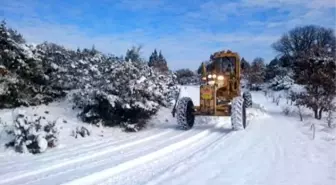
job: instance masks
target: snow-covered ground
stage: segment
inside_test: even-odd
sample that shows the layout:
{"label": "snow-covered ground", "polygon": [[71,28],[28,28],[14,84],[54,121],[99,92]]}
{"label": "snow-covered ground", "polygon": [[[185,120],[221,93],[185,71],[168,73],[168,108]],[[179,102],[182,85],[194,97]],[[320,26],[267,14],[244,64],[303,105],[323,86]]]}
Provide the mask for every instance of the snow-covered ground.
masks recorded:
{"label": "snow-covered ground", "polygon": [[[91,136],[84,138],[75,138],[71,136],[71,131],[78,125],[87,125],[79,121],[76,117],[77,112],[70,107],[67,102],[52,103],[47,106],[40,106],[33,108],[26,108],[27,112],[38,112],[44,114],[52,119],[65,119],[66,123],[61,121],[58,126],[62,127],[59,147],[38,155],[14,153],[2,146],[8,141],[1,130],[0,175],[0,184],[13,185],[23,184],[27,185],[64,184],[72,185],[87,184],[140,185],[138,184],[158,185],[173,184],[179,185],[194,184],[275,185],[292,185],[296,184],[313,185],[332,185],[336,183],[335,136],[335,131],[324,127],[325,123],[316,126],[315,139],[312,139],[312,132],[309,125],[311,118],[307,118],[304,122],[300,122],[298,116],[284,116],[282,109],[283,105],[278,106],[261,93],[252,93],[253,101],[259,104],[264,108],[248,108],[248,128],[242,131],[232,132],[229,117],[219,118],[201,117],[197,118],[195,127],[188,131],[184,131],[176,129],[176,121],[171,115],[169,109],[162,109],[145,130],[135,133],[125,133],[116,128],[108,128],[88,127],[92,132]],[[192,97],[198,105],[199,90],[194,87],[182,88],[182,95]],[[10,124],[12,117],[12,110],[1,110],[0,118]],[[47,109],[48,114],[44,113]]]}

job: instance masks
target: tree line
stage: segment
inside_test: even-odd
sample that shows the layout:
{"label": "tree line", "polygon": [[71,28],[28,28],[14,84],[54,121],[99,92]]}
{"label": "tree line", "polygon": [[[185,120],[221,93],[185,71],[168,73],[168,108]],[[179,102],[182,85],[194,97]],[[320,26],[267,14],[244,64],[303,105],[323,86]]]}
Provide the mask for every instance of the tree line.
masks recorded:
{"label": "tree line", "polygon": [[100,52],[95,47],[73,50],[53,43],[45,42],[35,45],[27,44],[22,35],[7,26],[3,20],[0,24],[0,108],[13,108],[23,106],[33,106],[49,103],[69,95],[74,107],[83,110],[78,116],[85,122],[98,123],[108,126],[120,126],[131,131],[137,131],[145,126],[148,119],[156,113],[161,106],[169,106],[177,91],[176,82],[173,72],[169,70],[166,60],[162,53],[155,50],[149,60],[143,59],[140,53],[141,47],[134,47],[127,50],[125,56],[117,56]]}
{"label": "tree line", "polygon": [[[294,83],[302,86],[305,91],[297,92],[292,91],[290,95],[297,105],[305,106],[313,110],[315,119],[321,119],[323,112],[335,110],[336,82],[336,54],[335,50],[336,42],[334,31],[328,28],[312,25],[296,27],[284,34],[275,42],[271,46],[278,55],[266,65],[263,59],[258,57],[249,65],[245,62],[241,62],[244,67],[244,71],[249,84],[252,88],[267,82],[273,82],[274,87],[279,87],[273,90],[280,90],[288,88]],[[291,80],[292,82],[287,84],[283,84]]]}

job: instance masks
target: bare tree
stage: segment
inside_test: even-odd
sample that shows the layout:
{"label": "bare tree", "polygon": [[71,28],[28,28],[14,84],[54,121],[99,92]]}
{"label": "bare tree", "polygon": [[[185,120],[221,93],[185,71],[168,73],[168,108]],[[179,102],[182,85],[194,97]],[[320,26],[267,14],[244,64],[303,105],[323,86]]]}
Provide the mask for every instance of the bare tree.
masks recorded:
{"label": "bare tree", "polygon": [[333,111],[332,110],[328,110],[327,117],[327,123],[329,128],[333,127],[332,126],[333,118]]}
{"label": "bare tree", "polygon": [[312,138],[314,141],[315,137],[316,129],[315,127],[315,123],[313,123],[315,122],[311,123],[310,129],[312,132]]}
{"label": "bare tree", "polygon": [[328,29],[326,28],[313,25],[307,25],[309,26],[297,27],[282,36],[279,40],[271,46],[282,56],[292,58],[300,54],[305,54],[310,52],[312,48],[318,46],[321,48],[326,47],[330,47],[331,51],[335,51],[335,46],[336,40],[332,29]]}
{"label": "bare tree", "polygon": [[335,106],[333,101],[331,101],[328,106],[327,118],[326,118],[328,126],[330,129],[332,126],[332,124],[335,119],[334,115],[336,110],[336,104]]}
{"label": "bare tree", "polygon": [[300,117],[300,121],[303,121],[302,106],[299,104],[295,105],[297,106],[299,115]]}

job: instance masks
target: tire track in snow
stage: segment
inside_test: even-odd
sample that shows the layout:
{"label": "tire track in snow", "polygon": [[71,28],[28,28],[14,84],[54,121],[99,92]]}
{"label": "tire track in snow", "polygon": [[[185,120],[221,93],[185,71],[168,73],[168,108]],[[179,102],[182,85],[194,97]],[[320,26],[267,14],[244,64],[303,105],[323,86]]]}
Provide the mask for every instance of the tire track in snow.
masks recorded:
{"label": "tire track in snow", "polygon": [[[218,129],[213,130],[217,135],[210,136],[203,139],[198,143],[193,146],[189,146],[173,153],[170,155],[160,159],[147,163],[145,167],[141,166],[135,169],[128,173],[124,173],[118,176],[110,178],[111,179],[107,182],[101,184],[111,184],[115,185],[124,184],[122,185],[128,184],[133,185],[150,183],[148,184],[163,184],[159,182],[165,182],[177,178],[183,174],[196,166],[204,160],[210,158],[209,160],[212,161],[211,157],[207,157],[215,150],[217,150],[221,147],[225,146],[223,149],[229,152],[222,157],[232,154],[232,157],[237,154],[229,151],[231,150],[226,148],[235,148],[234,144],[238,141],[243,140],[247,136],[245,131],[231,132],[231,125],[229,125],[230,121],[229,120],[225,120],[230,128],[223,127],[224,130]],[[244,143],[249,143],[249,141],[245,139]],[[119,179],[127,179],[127,181],[121,180]],[[247,131],[251,128],[247,128],[246,130]],[[171,175],[176,174],[176,177]],[[250,126],[254,127],[253,125]]]}
{"label": "tire track in snow", "polygon": [[[184,147],[192,144],[196,142],[200,139],[205,137],[211,135],[211,129],[207,129],[207,130],[201,132],[191,137],[181,141],[175,143],[153,152],[146,154],[134,159],[125,162],[117,165],[111,168],[108,168],[99,172],[94,173],[71,181],[63,184],[64,185],[90,184],[93,184],[102,181],[120,173],[131,169],[144,164],[165,156]],[[220,123],[215,125],[217,128],[224,124]]]}
{"label": "tire track in snow", "polygon": [[[251,158],[249,149],[257,147],[255,144],[262,141],[263,137],[262,135],[258,135],[258,126],[257,127],[251,124],[249,128],[238,132],[234,132],[228,137],[224,137],[214,144],[214,146],[207,148],[207,150],[199,152],[183,161],[176,163],[161,173],[155,173],[157,174],[154,178],[148,179],[141,184],[151,185],[158,184],[178,184],[182,185],[189,184],[212,184],[210,181],[224,175],[228,179],[233,175],[233,171],[240,170],[235,165],[242,164],[243,158]],[[221,184],[239,184],[239,182],[235,183],[222,181]],[[249,168],[249,164],[245,164],[243,169]],[[199,174],[203,174],[196,179],[194,177]],[[252,167],[246,172],[251,172]],[[132,185],[137,183],[128,183]],[[256,156],[257,152],[252,155]],[[222,156],[218,155],[220,154],[225,154]],[[244,178],[239,180],[244,181]],[[253,143],[250,143],[252,139]],[[208,173],[210,169],[211,173]],[[257,132],[256,134],[252,132]]]}
{"label": "tire track in snow", "polygon": [[[188,147],[182,149],[174,152],[164,157],[150,162],[143,166],[138,167],[120,175],[110,178],[102,184],[111,184],[115,185],[124,184],[122,185],[128,184],[132,185],[143,184],[143,185],[149,182],[149,184],[161,184],[156,181],[164,181],[169,180],[169,176],[166,180],[164,175],[167,175],[167,172],[178,173],[182,171],[188,171],[188,168],[195,166],[193,165],[185,165],[187,160],[189,162],[195,162],[194,158],[199,158],[205,156],[216,148],[227,139],[236,133],[232,129],[228,129],[224,128],[223,130],[217,129],[213,129],[212,134],[192,144],[188,145]],[[127,181],[120,181],[120,179],[127,179]]]}
{"label": "tire track in snow", "polygon": [[274,156],[273,154],[272,164],[271,167],[274,168],[269,171],[276,172],[275,174],[271,173],[265,178],[265,182],[273,184],[278,184],[276,183],[284,184],[282,183],[286,184],[286,182],[279,182],[279,175],[280,177],[283,170],[284,172],[285,166],[284,158],[285,154],[284,149],[282,145],[281,138],[282,137],[281,134],[277,128],[275,131],[274,137],[275,135],[277,139],[273,139],[273,144],[272,144],[275,152],[273,152]]}
{"label": "tire track in snow", "polygon": [[[163,184],[161,183],[166,182],[172,179],[175,179],[179,177],[190,170],[190,167],[194,168],[208,158],[211,153],[217,150],[222,146],[225,145],[228,149],[229,147],[230,149],[234,142],[230,142],[232,138],[237,137],[236,134],[240,134],[232,130],[232,132],[231,132],[220,137],[211,143],[207,142],[204,143],[205,147],[199,149],[191,155],[185,155],[186,152],[182,152],[180,155],[184,157],[176,162],[170,162],[170,161],[175,159],[168,159],[168,161],[162,163],[171,164],[163,170],[162,169],[162,173],[156,173],[156,175],[145,182],[142,184],[150,185]],[[156,167],[152,167],[153,170]],[[239,132],[243,132],[245,131],[241,131]],[[243,137],[239,137],[240,139]],[[174,157],[177,158],[179,157]],[[160,163],[162,162],[161,160]]]}
{"label": "tire track in snow", "polygon": [[112,139],[109,139],[105,141],[101,141],[93,142],[91,143],[86,145],[86,144],[75,147],[70,148],[62,151],[55,152],[51,152],[45,153],[50,155],[48,155],[40,154],[44,156],[43,157],[39,156],[35,158],[33,155],[34,159],[21,158],[23,159],[21,160],[16,160],[6,163],[7,162],[0,164],[0,168],[5,170],[6,171],[7,167],[9,169],[16,168],[11,164],[18,164],[17,166],[23,167],[31,164],[32,163],[53,161],[59,159],[66,158],[67,155],[71,156],[72,155],[74,156],[78,154],[77,152],[71,153],[74,151],[79,151],[77,150],[84,151],[88,151],[91,149],[98,149],[103,146],[108,144],[114,145],[128,140],[128,139],[116,141]]}
{"label": "tire track in snow", "polygon": [[31,171],[24,173],[17,174],[14,176],[6,178],[1,177],[0,175],[0,184],[5,184],[12,181],[18,180],[23,178],[40,174],[49,171],[67,166],[73,164],[86,161],[92,158],[97,157],[111,153],[117,151],[146,142],[152,140],[156,138],[159,138],[171,132],[171,130],[156,134],[152,136],[147,137],[143,139],[117,146],[113,148],[107,148],[106,150],[89,155],[86,155],[80,158],[78,158],[71,160],[64,161],[60,163],[50,166],[32,171]]}
{"label": "tire track in snow", "polygon": [[[224,184],[258,184],[253,178],[255,174],[263,175],[265,172],[265,167],[268,169],[268,158],[265,158],[264,154],[268,152],[273,150],[269,148],[268,142],[270,141],[268,135],[266,137],[263,133],[264,127],[267,123],[259,122],[254,124],[250,126],[245,132],[239,133],[230,146],[230,147],[224,149],[228,152],[228,155],[223,157],[223,159],[214,171],[214,174],[208,178],[203,178],[201,182],[209,181],[210,184],[219,181]],[[199,165],[199,168],[206,167],[209,165],[205,162]],[[218,166],[226,166],[230,168],[224,169],[218,167]],[[259,159],[261,156],[264,158],[260,164]],[[237,178],[236,174],[240,174]],[[214,153],[215,157],[218,154]],[[245,178],[239,178],[240,176]],[[221,147],[226,147],[225,145]],[[218,158],[218,156],[214,158]]]}
{"label": "tire track in snow", "polygon": [[[176,133],[170,137],[168,134],[168,139],[160,140],[156,142],[151,145],[145,145],[145,147],[142,145],[136,148],[132,148],[129,153],[128,151],[114,155],[105,156],[101,156],[101,158],[94,158],[90,160],[85,163],[80,163],[74,166],[68,166],[67,169],[62,169],[62,171],[49,172],[49,174],[45,175],[41,178],[40,177],[33,180],[25,179],[26,183],[21,184],[44,184],[48,183],[52,179],[58,179],[53,182],[59,184],[65,181],[67,179],[71,180],[77,178],[78,178],[78,174],[83,175],[88,175],[100,170],[102,170],[119,164],[145,154],[150,153],[153,151],[168,145],[172,143],[175,143],[185,138],[195,134],[194,131],[189,131],[180,131]],[[113,160],[110,159],[113,158]]]}
{"label": "tire track in snow", "polygon": [[[13,169],[12,164],[16,164],[20,163],[20,167],[22,165],[21,161],[22,162],[26,163],[28,159],[29,161],[30,162],[47,161],[50,159],[64,158],[65,157],[61,154],[73,154],[70,152],[74,151],[78,151],[80,149],[89,148],[93,146],[96,146],[107,143],[112,144],[117,144],[122,142],[131,141],[135,139],[139,139],[138,137],[142,138],[148,136],[142,136],[132,135],[131,137],[127,137],[127,139],[108,138],[108,137],[93,141],[91,141],[88,143],[76,143],[75,142],[76,146],[69,146],[69,148],[63,149],[58,149],[54,150],[52,149],[43,154],[43,159],[42,157],[38,155],[34,156],[34,155],[28,157],[33,157],[33,159],[31,158],[20,158],[18,161],[17,159],[0,163],[0,169],[7,168],[5,167],[11,166]],[[157,129],[156,128],[153,132],[154,128],[153,130],[146,132],[146,134],[153,134],[158,133]],[[113,141],[113,143],[109,142]]]}
{"label": "tire track in snow", "polygon": [[[115,138],[104,140],[102,140],[88,144],[87,144],[83,147],[82,145],[66,150],[62,150],[56,153],[57,152],[49,152],[49,156],[44,156],[43,154],[43,157],[39,156],[33,160],[24,158],[22,162],[16,160],[14,165],[8,164],[3,164],[6,166],[0,167],[1,171],[9,171],[9,173],[12,168],[16,172],[21,169],[28,169],[25,167],[32,165],[36,165],[36,163],[43,163],[44,166],[51,165],[55,164],[53,163],[58,163],[64,159],[68,160],[73,158],[77,158],[92,153],[97,153],[97,151],[103,150],[108,146],[110,147],[115,145],[124,144],[133,140],[141,139],[149,136],[143,136],[139,138],[139,136],[135,136],[130,138],[119,140],[116,141]],[[33,169],[29,169],[30,172]],[[23,173],[24,171],[20,172]]]}

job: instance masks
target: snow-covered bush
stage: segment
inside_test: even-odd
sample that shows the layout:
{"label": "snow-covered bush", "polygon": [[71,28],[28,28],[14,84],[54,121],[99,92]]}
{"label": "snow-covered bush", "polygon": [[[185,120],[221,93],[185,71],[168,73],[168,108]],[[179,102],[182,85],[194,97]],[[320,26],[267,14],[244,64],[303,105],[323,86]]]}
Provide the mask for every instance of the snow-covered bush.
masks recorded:
{"label": "snow-covered bush", "polygon": [[263,84],[265,80],[265,75],[266,67],[263,59],[259,57],[258,57],[254,59],[250,67],[246,72],[246,78],[248,81],[248,86],[250,90],[258,91],[263,89]]}
{"label": "snow-covered bush", "polygon": [[90,136],[91,133],[90,132],[86,127],[82,126],[80,127],[76,127],[76,129],[72,131],[72,137],[73,135],[76,139],[78,136],[79,135],[82,137]]}
{"label": "snow-covered bush", "polygon": [[66,93],[58,91],[60,92],[53,91],[50,87],[33,84],[28,80],[21,77],[12,73],[10,73],[5,76],[0,76],[0,108],[10,108],[22,106],[31,106],[38,105],[44,103],[48,103],[52,101],[58,97],[63,97]]}
{"label": "snow-covered bush", "polygon": [[271,81],[270,79],[269,85],[269,89],[270,88],[273,90],[278,91],[282,90],[286,90],[290,89],[293,84],[294,84],[294,80],[288,75],[284,75],[286,76],[278,76],[274,77]]}
{"label": "snow-covered bush", "polygon": [[201,83],[200,81],[201,77],[200,75],[195,72],[192,71],[188,69],[180,69],[175,72],[175,74],[177,78],[178,83],[181,85],[197,85]]}
{"label": "snow-covered bush", "polygon": [[286,115],[289,115],[290,111],[289,107],[287,106],[286,106],[282,108],[282,112]]}
{"label": "snow-covered bush", "polygon": [[22,112],[20,112],[14,115],[14,120],[15,126],[13,131],[14,135],[14,140],[7,144],[8,147],[14,147],[17,152],[29,152],[35,154],[44,152],[48,147],[51,148],[57,146],[58,142],[58,137],[59,133],[56,125],[56,121],[50,122],[44,117],[35,115],[35,116],[28,115]]}
{"label": "snow-covered bush", "polygon": [[40,44],[35,47],[35,52],[39,59],[45,64],[44,67],[45,72],[49,77],[49,86],[54,89],[69,90],[81,88],[83,86],[88,83],[90,84],[92,80],[104,78],[104,73],[106,73],[110,62],[114,61],[116,57],[112,56],[105,55],[98,51],[93,48],[89,50],[90,49],[76,50],[78,51],[69,50],[61,46],[51,43],[45,42]]}
{"label": "snow-covered bush", "polygon": [[265,84],[249,84],[248,86],[249,90],[254,91],[261,91],[265,88],[264,85]]}
{"label": "snow-covered bush", "polygon": [[177,89],[173,78],[173,74],[164,75],[154,70],[145,63],[126,61],[115,61],[110,63],[105,74],[104,78],[95,80],[85,86],[73,95],[73,99],[77,107],[84,109],[80,116],[84,121],[96,124],[97,123],[102,121],[104,125],[111,126],[119,125],[123,127],[128,131],[135,131],[139,130],[145,126],[146,120],[156,113],[160,106],[169,106],[174,93]]}
{"label": "snow-covered bush", "polygon": [[294,111],[292,107],[288,106],[283,106],[282,108],[282,112],[287,116],[293,113]]}
{"label": "snow-covered bush", "polygon": [[7,28],[5,22],[0,23],[0,69],[1,73],[0,78],[0,108],[8,108],[17,107],[23,105],[36,105],[50,102],[57,97],[62,97],[64,94],[61,90],[50,88],[50,77],[47,75],[46,70],[48,65],[49,64],[40,59],[46,57],[39,57],[34,46],[27,45],[21,35],[18,34],[10,28]]}
{"label": "snow-covered bush", "polygon": [[27,45],[22,37],[6,27],[5,23],[0,24],[0,66],[2,66],[5,76],[0,76],[0,108],[4,107],[8,108],[17,107],[23,105],[36,105],[53,101],[57,98],[65,96],[68,91],[78,90],[74,95],[75,106],[84,109],[80,116],[84,121],[95,123],[102,122],[108,126],[120,125],[129,130],[140,130],[145,124],[147,119],[152,115],[156,113],[160,106],[168,106],[175,95],[177,89],[176,84],[176,77],[168,70],[163,73],[153,69],[145,61],[140,58],[139,48],[134,48],[127,51],[125,59],[109,55],[104,54],[98,51],[94,48],[74,51],[65,48],[56,44],[46,42],[36,45]]}

